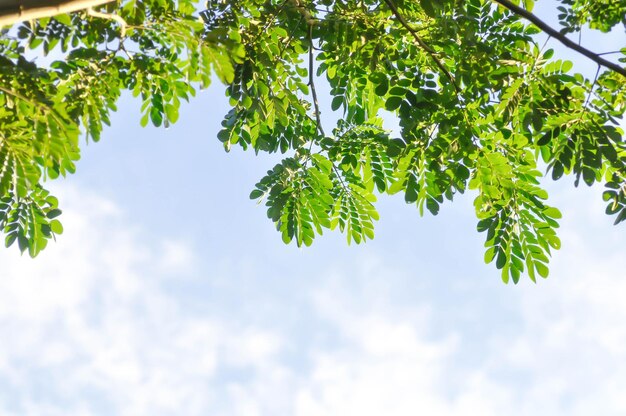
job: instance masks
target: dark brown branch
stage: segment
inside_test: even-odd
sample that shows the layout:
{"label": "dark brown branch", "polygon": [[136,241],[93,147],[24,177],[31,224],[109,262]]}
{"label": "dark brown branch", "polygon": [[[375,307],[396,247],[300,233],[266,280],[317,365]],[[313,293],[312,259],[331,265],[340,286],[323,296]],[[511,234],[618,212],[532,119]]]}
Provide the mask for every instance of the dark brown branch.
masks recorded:
{"label": "dark brown branch", "polygon": [[508,0],[492,0],[520,16],[531,22],[547,34],[553,37],[567,47],[578,52],[600,65],[610,69],[626,77],[626,69],[614,63],[603,58],[599,55],[577,44],[558,31],[553,28],[544,22],[535,15],[521,7],[514,4]]}
{"label": "dark brown branch", "polygon": [[314,68],[313,63],[314,59],[313,52],[312,25],[313,24],[309,24],[309,33],[308,37],[309,43],[309,85],[311,89],[313,104],[317,127],[319,131],[322,136],[326,136],[321,123],[321,119],[320,112],[314,80]]}
{"label": "dark brown branch", "polygon": [[424,42],[418,34],[416,29],[413,28],[406,20],[396,7],[392,0],[384,0],[394,15],[404,28],[409,31],[417,43],[423,50],[427,52],[436,65],[452,83],[458,94],[460,94],[460,90],[453,76],[441,61],[437,58],[436,53],[431,47]]}

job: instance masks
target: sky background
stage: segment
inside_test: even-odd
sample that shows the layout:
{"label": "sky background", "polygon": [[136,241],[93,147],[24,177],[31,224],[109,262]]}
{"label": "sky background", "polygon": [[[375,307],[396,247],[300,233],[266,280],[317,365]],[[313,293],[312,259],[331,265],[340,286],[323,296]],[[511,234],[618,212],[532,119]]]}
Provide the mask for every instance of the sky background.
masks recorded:
{"label": "sky background", "polygon": [[[267,416],[494,415],[626,415],[626,255],[626,234],[605,215],[600,189],[574,188],[570,179],[548,184],[552,202],[564,212],[560,234],[564,247],[553,256],[550,277],[535,284],[524,278],[519,285],[504,285],[496,268],[483,263],[483,235],[476,232],[471,193],[443,207],[439,215],[420,218],[415,206],[406,205],[401,197],[380,198],[376,238],[362,246],[347,246],[343,234],[328,232],[307,249],[284,245],[262,206],[247,198],[255,183],[277,161],[276,157],[235,151],[226,154],[215,137],[228,106],[219,85],[215,85],[183,108],[180,121],[169,129],[139,128],[139,102],[124,98],[101,142],[84,147],[76,176],[48,184],[61,200],[65,232],[34,261],[13,248],[0,250],[0,415],[168,415]],[[606,50],[618,49],[626,43],[623,33],[601,38]],[[574,69],[590,70],[582,61]]]}

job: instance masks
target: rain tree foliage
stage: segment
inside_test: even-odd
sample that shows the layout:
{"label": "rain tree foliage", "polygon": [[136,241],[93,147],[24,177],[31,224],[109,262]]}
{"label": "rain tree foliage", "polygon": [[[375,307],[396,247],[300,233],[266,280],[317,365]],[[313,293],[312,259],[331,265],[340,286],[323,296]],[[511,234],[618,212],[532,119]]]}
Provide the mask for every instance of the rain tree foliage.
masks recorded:
{"label": "rain tree foliage", "polygon": [[81,134],[88,141],[100,141],[103,125],[109,125],[110,113],[116,109],[116,102],[125,89],[142,100],[141,125],[166,126],[177,121],[180,102],[194,96],[197,87],[206,88],[215,73],[224,84],[234,80],[234,66],[243,62],[244,46],[239,42],[222,39],[206,30],[206,25],[196,15],[196,3],[188,0],[156,0],[151,1],[128,1],[103,8],[45,18],[23,23],[3,32],[0,44],[0,225],[6,235],[7,247],[16,242],[23,253],[27,249],[32,257],[45,248],[50,238],[62,232],[57,199],[43,188],[43,181],[73,173],[80,154],[79,141]]}
{"label": "rain tree foliage", "polygon": [[[35,256],[61,228],[57,200],[41,187],[44,180],[75,172],[80,135],[97,142],[122,91],[128,90],[143,100],[141,124],[166,125],[177,121],[179,104],[209,84],[213,73],[225,84],[231,107],[217,136],[227,150],[237,146],[259,152],[285,153],[283,161],[269,170],[252,191],[251,198],[263,200],[284,241],[308,245],[326,229],[340,228],[351,243],[373,238],[376,194],[401,194],[407,203],[436,215],[444,202],[471,189],[480,232],[485,233],[485,261],[502,270],[502,280],[518,282],[523,272],[533,280],[548,275],[548,258],[561,245],[556,233],[560,211],[549,204],[539,181],[545,173],[555,181],[571,174],[577,184],[603,183],[607,214],[615,215],[615,224],[626,219],[626,144],[619,124],[626,108],[626,51],[588,50],[573,41],[584,26],[598,31],[623,30],[626,23],[626,0],[561,0],[556,4],[560,26],[550,27],[532,13],[534,0],[209,0],[204,10],[186,0],[126,0],[111,6],[23,23],[5,32],[0,42],[0,224],[6,235],[6,245],[17,244]],[[599,66],[594,78],[576,73],[571,62],[557,58],[551,46],[560,42]],[[335,115],[321,113],[316,85],[324,81],[331,87],[327,100]],[[383,127],[383,113],[397,116],[400,131],[392,132]],[[331,132],[323,129],[329,119],[339,119]],[[52,63],[34,58],[50,53]]]}

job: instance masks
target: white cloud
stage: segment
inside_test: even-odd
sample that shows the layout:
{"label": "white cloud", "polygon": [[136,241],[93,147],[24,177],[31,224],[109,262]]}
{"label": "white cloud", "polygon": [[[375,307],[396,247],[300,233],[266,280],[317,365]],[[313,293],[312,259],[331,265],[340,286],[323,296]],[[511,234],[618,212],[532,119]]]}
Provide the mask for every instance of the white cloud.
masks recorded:
{"label": "white cloud", "polygon": [[[385,276],[378,273],[383,265],[370,261],[370,271],[364,270],[363,283],[367,289],[349,287],[349,280],[344,278],[342,287],[338,275],[331,276],[329,285],[313,295],[318,314],[326,319],[328,324],[338,330],[340,340],[337,347],[312,352],[313,367],[309,376],[304,379],[295,398],[295,415],[300,416],[327,415],[357,415],[366,416],[419,414],[440,415],[496,415],[499,403],[506,402],[507,392],[497,387],[478,372],[463,374],[448,363],[455,355],[462,353],[458,335],[453,328],[442,339],[431,336],[432,308],[424,304],[410,305],[396,304],[393,297],[387,297],[384,289],[377,293],[377,289],[386,286]],[[464,376],[462,391],[457,395],[449,391],[450,377]]]}
{"label": "white cloud", "polygon": [[154,415],[165,414],[199,414],[222,405],[223,400],[210,388],[222,366],[248,366],[254,368],[280,350],[282,341],[279,336],[258,327],[247,327],[233,320],[211,316],[193,316],[179,299],[169,294],[157,276],[166,273],[175,274],[180,267],[190,274],[193,255],[185,245],[167,240],[152,242],[143,241],[138,230],[129,227],[121,212],[109,202],[88,193],[67,189],[62,197],[66,210],[63,217],[66,233],[35,260],[20,256],[15,250],[1,250],[2,275],[0,281],[0,382],[0,407],[6,415],[101,414]]}
{"label": "white cloud", "polygon": [[[568,192],[560,196],[568,208],[563,233],[564,249],[556,255],[551,278],[536,285],[461,285],[442,292],[437,283],[424,284],[407,266],[374,253],[359,264],[337,262],[332,270],[317,259],[299,266],[316,280],[307,296],[290,297],[265,287],[270,272],[262,259],[246,256],[246,265],[239,267],[235,258],[224,258],[218,270],[202,270],[191,245],[166,238],[151,240],[140,230],[130,227],[122,212],[109,202],[85,192],[65,191],[64,235],[35,261],[21,257],[13,250],[0,250],[0,415],[114,414],[129,415],[199,415],[346,416],[427,414],[432,416],[503,415],[617,415],[626,413],[626,351],[626,309],[622,300],[626,283],[618,274],[626,269],[626,260],[620,253],[625,239],[596,219],[598,204],[584,195],[576,199]],[[226,310],[212,300],[223,296],[233,301]],[[179,272],[190,278],[177,287]],[[206,304],[191,304],[192,300],[207,296]]]}
{"label": "white cloud", "polygon": [[517,335],[511,339],[500,339],[496,349],[504,351],[492,365],[522,369],[533,376],[534,383],[521,391],[527,403],[562,403],[561,413],[571,415],[585,415],[591,412],[606,415],[617,415],[626,412],[626,349],[626,305],[623,300],[626,293],[626,258],[623,254],[625,240],[622,229],[611,226],[612,220],[601,215],[603,208],[597,190],[576,190],[583,195],[574,196],[574,192],[565,192],[560,197],[565,213],[563,239],[564,249],[555,255],[551,278],[535,287],[524,287],[519,308],[524,320]]}
{"label": "white cloud", "polygon": [[[314,353],[314,368],[300,390],[296,399],[297,415],[399,415],[424,413],[431,415],[584,415],[589,414],[618,415],[626,412],[626,330],[626,305],[623,300],[626,289],[626,258],[620,249],[626,241],[620,230],[611,228],[609,219],[600,215],[603,210],[596,191],[574,190],[559,193],[556,199],[566,213],[562,233],[564,249],[556,254],[551,278],[536,285],[525,282],[518,287],[501,285],[490,296],[508,299],[504,307],[476,292],[486,287],[463,287],[468,298],[459,302],[439,298],[431,292],[432,300],[416,299],[412,310],[402,303],[394,303],[407,285],[397,278],[398,270],[389,269],[386,276],[378,265],[359,278],[366,290],[349,286],[350,277],[331,276],[325,290],[313,295],[320,314],[339,330],[343,339],[343,347]],[[485,316],[475,310],[485,308],[495,314],[508,314],[509,320],[502,326],[500,316],[486,317],[481,335],[463,328],[466,316]],[[454,308],[457,316],[442,322],[452,325],[432,331],[438,316]],[[385,294],[390,280],[399,287]],[[494,304],[480,305],[472,298],[481,298]],[[338,279],[348,286],[343,288],[337,284]],[[448,335],[434,337],[434,331]]]}
{"label": "white cloud", "polygon": [[166,274],[170,274],[173,272],[180,274],[184,273],[187,274],[193,271],[196,264],[196,260],[192,250],[186,242],[174,240],[166,240],[161,242],[160,252],[158,258],[158,264],[157,269]]}

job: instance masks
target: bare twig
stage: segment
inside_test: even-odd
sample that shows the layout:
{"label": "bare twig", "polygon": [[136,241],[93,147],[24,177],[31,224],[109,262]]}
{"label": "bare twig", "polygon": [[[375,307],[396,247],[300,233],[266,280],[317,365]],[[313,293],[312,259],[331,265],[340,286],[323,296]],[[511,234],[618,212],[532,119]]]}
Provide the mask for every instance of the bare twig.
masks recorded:
{"label": "bare twig", "polygon": [[612,51],[600,53],[596,54],[599,56],[614,54],[622,53],[621,49],[616,51]]}
{"label": "bare twig", "polygon": [[313,63],[314,59],[313,52],[313,46],[312,31],[313,25],[309,23],[309,34],[308,38],[309,42],[309,85],[311,89],[313,103],[316,120],[317,128],[322,136],[326,136],[321,123],[321,119],[320,112],[314,80],[314,68]]}

